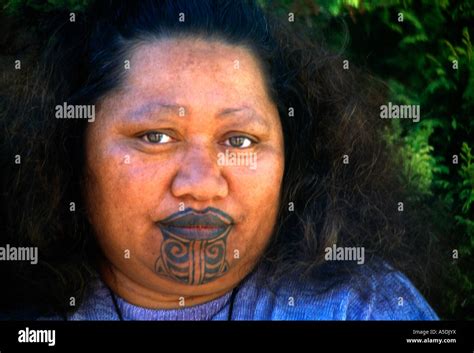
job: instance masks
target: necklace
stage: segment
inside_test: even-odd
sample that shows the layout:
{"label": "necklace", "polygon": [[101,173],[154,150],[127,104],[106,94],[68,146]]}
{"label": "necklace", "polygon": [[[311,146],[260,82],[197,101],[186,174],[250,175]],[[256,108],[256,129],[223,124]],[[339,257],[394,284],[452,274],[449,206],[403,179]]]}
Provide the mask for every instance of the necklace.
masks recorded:
{"label": "necklace", "polygon": [[[232,321],[232,317],[233,313],[235,298],[238,291],[238,286],[233,289],[232,290],[229,300],[229,310],[227,318],[227,321]],[[110,288],[111,287],[107,287],[110,293],[114,306],[116,312],[119,319],[119,321],[124,321],[122,312],[118,304],[116,296]]]}

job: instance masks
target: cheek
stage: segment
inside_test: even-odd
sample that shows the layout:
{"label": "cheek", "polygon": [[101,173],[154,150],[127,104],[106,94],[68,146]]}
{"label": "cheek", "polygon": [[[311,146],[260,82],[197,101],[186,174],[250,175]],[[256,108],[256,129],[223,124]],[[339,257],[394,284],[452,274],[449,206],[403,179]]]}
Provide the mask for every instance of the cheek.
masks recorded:
{"label": "cheek", "polygon": [[254,163],[248,163],[252,166],[233,167],[229,167],[227,171],[231,186],[231,193],[244,204],[246,209],[255,211],[263,207],[266,209],[277,208],[284,168],[283,152],[273,147],[267,147],[255,153],[255,158],[251,159]]}
{"label": "cheek", "polygon": [[248,167],[228,167],[225,172],[230,186],[230,193],[243,212],[245,219],[243,219],[239,230],[239,237],[235,237],[236,243],[234,247],[244,249],[254,255],[261,252],[270,239],[277,215],[279,207],[280,192],[284,166],[283,154],[276,151],[271,153],[262,153],[257,155],[257,161],[256,168],[253,170]]}
{"label": "cheek", "polygon": [[166,161],[154,163],[145,163],[138,153],[133,153],[128,149],[117,147],[100,149],[88,159],[89,174],[90,176],[87,189],[89,209],[92,223],[101,242],[112,241],[118,245],[122,243],[129,243],[129,238],[133,237],[133,244],[128,247],[147,247],[157,239],[150,239],[150,235],[153,235],[156,212],[167,191],[171,177],[171,161]]}

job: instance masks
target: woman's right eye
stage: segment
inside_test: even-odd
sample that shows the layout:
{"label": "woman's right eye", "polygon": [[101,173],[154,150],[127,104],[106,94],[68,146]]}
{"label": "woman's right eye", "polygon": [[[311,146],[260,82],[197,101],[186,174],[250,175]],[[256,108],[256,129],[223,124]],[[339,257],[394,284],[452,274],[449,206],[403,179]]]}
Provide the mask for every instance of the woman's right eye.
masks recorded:
{"label": "woman's right eye", "polygon": [[141,135],[141,138],[146,142],[152,144],[164,144],[170,142],[171,142],[172,138],[164,133],[153,131]]}

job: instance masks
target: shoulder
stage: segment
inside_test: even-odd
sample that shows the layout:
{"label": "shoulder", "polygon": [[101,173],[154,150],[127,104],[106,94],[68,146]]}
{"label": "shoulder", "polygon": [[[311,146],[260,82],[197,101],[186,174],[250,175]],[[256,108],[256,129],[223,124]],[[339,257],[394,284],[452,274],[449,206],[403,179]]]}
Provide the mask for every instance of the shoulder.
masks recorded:
{"label": "shoulder", "polygon": [[367,318],[371,320],[438,320],[438,317],[422,295],[405,275],[385,264],[386,271],[372,273],[370,302],[367,303]]}
{"label": "shoulder", "polygon": [[373,267],[367,265],[357,266],[349,272],[343,275],[339,272],[328,271],[319,275],[305,278],[294,273],[283,276],[275,283],[269,283],[266,279],[265,270],[259,267],[248,279],[243,282],[238,296],[237,309],[240,318],[262,320],[438,320],[437,315],[406,276],[383,263],[377,270]]}

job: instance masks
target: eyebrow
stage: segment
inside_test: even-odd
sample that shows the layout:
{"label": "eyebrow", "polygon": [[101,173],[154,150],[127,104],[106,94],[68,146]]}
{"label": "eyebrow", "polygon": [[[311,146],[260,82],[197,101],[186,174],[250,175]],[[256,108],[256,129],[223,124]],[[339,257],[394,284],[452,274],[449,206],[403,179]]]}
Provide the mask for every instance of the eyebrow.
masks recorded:
{"label": "eyebrow", "polygon": [[[138,108],[131,111],[127,115],[135,119],[139,119],[144,116],[152,112],[157,110],[161,110],[177,114],[179,109],[184,108],[186,112],[188,107],[179,104],[160,101],[153,101],[144,104]],[[254,121],[268,129],[270,125],[267,121],[252,108],[246,105],[242,105],[244,106],[236,107],[226,108],[219,111],[216,116],[223,117],[246,111],[250,112],[249,119]]]}
{"label": "eyebrow", "polygon": [[165,110],[170,111],[172,112],[176,110],[176,111],[183,106],[176,104],[171,104],[159,101],[154,101],[143,104],[140,107],[129,112],[127,115],[135,119],[135,118],[138,119],[156,110]]}

